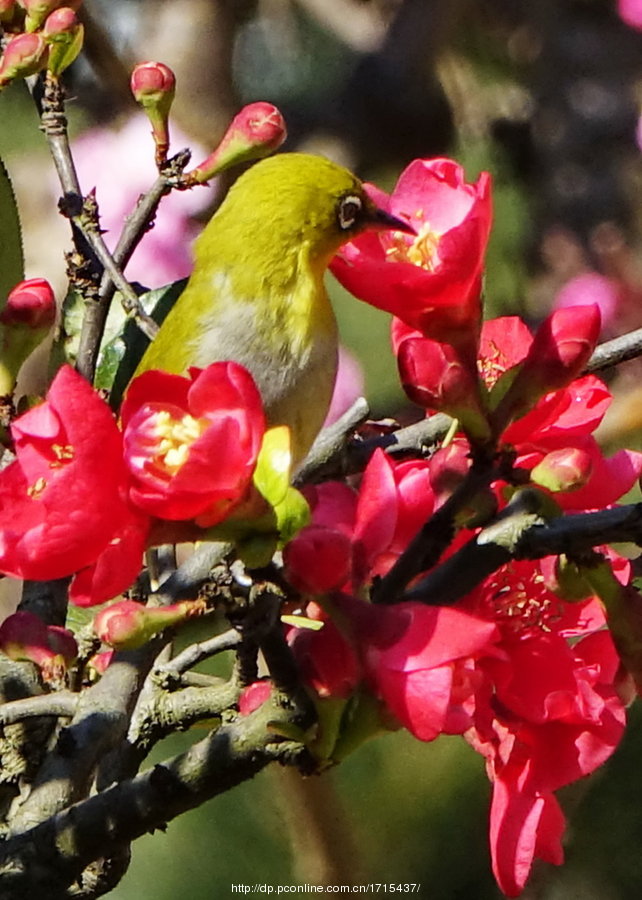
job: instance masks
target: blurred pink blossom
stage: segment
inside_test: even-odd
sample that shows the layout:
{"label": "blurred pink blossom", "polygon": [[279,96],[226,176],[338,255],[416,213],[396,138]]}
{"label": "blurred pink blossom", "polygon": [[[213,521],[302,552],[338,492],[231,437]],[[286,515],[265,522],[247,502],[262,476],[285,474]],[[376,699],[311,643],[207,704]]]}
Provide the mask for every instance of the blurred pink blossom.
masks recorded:
{"label": "blurred pink blossom", "polygon": [[565,283],[556,296],[553,304],[555,309],[582,305],[597,304],[600,309],[603,328],[611,325],[618,313],[619,299],[619,291],[618,284],[611,279],[596,272],[586,272],[575,276]]}
{"label": "blurred pink blossom", "polygon": [[[126,218],[132,211],[140,194],[144,193],[155,181],[157,172],[154,162],[154,146],[147,117],[135,114],[120,130],[103,127],[92,128],[74,141],[72,147],[82,188],[85,193],[95,186],[101,226],[106,232],[105,239],[110,248],[114,247]],[[192,267],[191,243],[200,229],[193,218],[207,208],[212,198],[213,188],[200,186],[189,191],[174,191],[162,200],[154,226],[144,237],[126,269],[129,278],[151,288],[188,276]],[[189,146],[198,159],[209,151],[172,128],[172,152]]]}
{"label": "blurred pink blossom", "polygon": [[642,0],[618,0],[617,6],[617,10],[620,17],[626,24],[635,29],[642,30]]}

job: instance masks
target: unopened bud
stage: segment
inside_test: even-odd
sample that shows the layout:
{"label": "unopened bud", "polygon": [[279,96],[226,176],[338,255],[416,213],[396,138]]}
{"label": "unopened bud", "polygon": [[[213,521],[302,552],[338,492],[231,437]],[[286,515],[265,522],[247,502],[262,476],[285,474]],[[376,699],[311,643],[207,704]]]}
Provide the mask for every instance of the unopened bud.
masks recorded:
{"label": "unopened bud", "polygon": [[41,26],[49,14],[59,7],[65,0],[18,0],[19,5],[26,11],[25,32],[34,32]]}
{"label": "unopened bud", "polygon": [[9,83],[17,78],[24,78],[39,71],[45,64],[47,52],[47,45],[43,38],[40,34],[25,33],[16,35],[7,44],[0,60],[0,88],[4,87]]}
{"label": "unopened bud", "polygon": [[239,714],[243,716],[248,716],[262,705],[269,699],[271,691],[271,682],[268,680],[261,680],[248,685],[241,694],[238,701]]}
{"label": "unopened bud", "polygon": [[572,491],[584,486],[588,481],[592,473],[593,463],[591,455],[586,451],[579,448],[570,447],[551,451],[531,470],[531,481],[554,492]]}
{"label": "unopened bud", "polygon": [[7,395],[12,392],[19,370],[23,363],[44,338],[54,323],[56,312],[55,299],[52,288],[45,279],[35,278],[20,282],[9,294],[0,315],[0,395]]}
{"label": "unopened bud", "polygon": [[68,6],[64,6],[51,13],[45,21],[42,33],[50,48],[47,66],[48,71],[57,77],[77,58],[83,46],[84,32],[83,26],[79,21],[74,10]]}
{"label": "unopened bud", "polygon": [[548,392],[565,387],[581,374],[595,347],[600,333],[601,316],[598,304],[557,309],[544,321],[536,333],[528,353],[506,393],[499,403],[494,416],[497,430],[503,429],[510,421],[523,415],[534,406],[537,401]]}
{"label": "unopened bud", "polygon": [[201,163],[185,176],[188,184],[204,183],[226,169],[238,164],[262,158],[270,154],[282,144],[287,135],[285,122],[278,108],[266,102],[255,102],[244,107],[233,119],[218,147]]}
{"label": "unopened bud", "polygon": [[323,594],[340,588],[349,581],[351,574],[352,552],[350,539],[342,532],[321,526],[311,525],[302,529],[296,537],[285,546],[283,553],[283,558],[287,579],[296,589],[304,593],[315,594]]}
{"label": "unopened bud", "polygon": [[166,160],[169,147],[169,131],[168,120],[175,93],[175,76],[171,69],[163,63],[150,61],[136,65],[132,73],[130,83],[131,90],[136,100],[144,110],[152,126],[152,134],[156,148],[156,161],[159,166]]}
{"label": "unopened bud", "polygon": [[204,612],[206,607],[203,601],[185,601],[165,607],[147,607],[132,600],[123,600],[115,603],[99,612],[93,619],[93,629],[102,642],[116,649],[135,649],[166,628],[177,624]]}
{"label": "unopened bud", "polygon": [[0,649],[6,656],[15,661],[31,661],[40,668],[43,678],[48,681],[59,680],[64,674],[68,664],[77,657],[77,645],[72,633],[58,626],[48,626],[37,616],[27,611],[19,611],[9,616],[0,626]]}
{"label": "unopened bud", "polygon": [[400,342],[397,351],[397,360],[402,386],[411,400],[427,408],[442,411],[459,420],[469,439],[475,443],[485,443],[491,434],[481,396],[477,371],[452,345],[438,342],[424,337],[408,337]]}

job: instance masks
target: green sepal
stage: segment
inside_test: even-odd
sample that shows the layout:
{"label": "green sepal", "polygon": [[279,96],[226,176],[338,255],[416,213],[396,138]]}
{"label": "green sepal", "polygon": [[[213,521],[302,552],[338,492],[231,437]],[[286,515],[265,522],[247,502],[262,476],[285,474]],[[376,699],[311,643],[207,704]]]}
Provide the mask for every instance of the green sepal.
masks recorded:
{"label": "green sepal", "polygon": [[14,193],[9,176],[2,162],[0,160],[0,308],[4,306],[8,294],[14,286],[24,279],[24,259],[20,219]]}
{"label": "green sepal", "polygon": [[47,70],[57,77],[61,75],[75,60],[82,50],[84,37],[84,27],[79,23],[73,34],[67,33],[47,38],[49,45],[49,53],[47,61]]}

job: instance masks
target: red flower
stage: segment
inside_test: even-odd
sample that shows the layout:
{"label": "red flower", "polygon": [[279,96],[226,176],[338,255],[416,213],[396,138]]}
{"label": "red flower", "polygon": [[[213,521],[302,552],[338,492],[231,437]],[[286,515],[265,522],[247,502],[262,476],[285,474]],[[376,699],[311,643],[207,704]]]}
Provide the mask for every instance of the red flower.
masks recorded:
{"label": "red flower", "polygon": [[43,580],[64,577],[96,565],[103,553],[108,553],[114,565],[93,581],[90,596],[73,580],[71,591],[72,601],[85,605],[104,601],[128,587],[138,573],[149,525],[149,518],[131,509],[126,498],[127,473],[123,461],[121,436],[109,407],[85,380],[68,366],[63,366],[56,376],[43,403],[16,419],[11,428],[18,458],[0,473],[0,571],[20,578]]}
{"label": "red flower", "polygon": [[358,658],[354,647],[337,626],[316,604],[312,603],[306,609],[306,616],[324,622],[318,631],[307,628],[293,628],[288,635],[288,641],[291,646],[304,680],[320,698],[334,698],[347,699],[352,693],[361,678],[361,670]]}
{"label": "red flower", "polygon": [[124,431],[125,459],[133,480],[130,494],[134,503],[151,514],[170,520],[195,519],[200,526],[207,527],[222,521],[244,497],[250,485],[265,428],[265,424],[260,395],[249,373],[240,365],[230,362],[217,362],[202,370],[191,370],[189,378],[150,370],[134,380],[129,388],[121,410]]}
{"label": "red flower", "polygon": [[404,727],[421,740],[431,741],[441,733],[462,733],[472,726],[472,699],[480,681],[472,663],[476,657],[493,651],[492,647],[498,636],[498,630],[493,623],[452,608],[427,606],[420,603],[405,602],[391,607],[361,605],[359,634],[367,680],[374,692]]}
{"label": "red flower", "polygon": [[484,256],[492,219],[489,175],[483,172],[475,185],[466,184],[462,167],[448,158],[413,161],[401,175],[390,197],[369,185],[369,190],[378,204],[396,216],[409,220],[419,233],[416,237],[396,232],[367,232],[344,245],[331,264],[332,272],[351,293],[372,305],[390,312],[432,339],[470,350],[476,339],[481,318],[480,297]]}
{"label": "red flower", "polygon": [[619,661],[600,606],[594,599],[568,605],[545,588],[542,573],[546,561],[510,563],[486,580],[461,603],[462,608],[479,617],[488,617],[498,628],[501,636],[494,654],[476,658],[478,684],[474,699],[473,726],[465,736],[486,759],[489,777],[493,783],[490,836],[494,873],[504,894],[516,897],[522,890],[535,856],[556,864],[562,863],[561,839],[565,821],[553,792],[599,767],[613,752],[624,732],[625,714],[615,686]]}
{"label": "red flower", "polygon": [[375,575],[385,574],[433,511],[434,497],[430,484],[430,463],[420,459],[395,464],[381,450],[377,450],[365,470],[358,495],[343,483],[330,482],[305,492],[312,511],[312,521],[285,547],[284,558],[288,577],[295,586],[307,592],[318,593],[351,585],[356,591]]}

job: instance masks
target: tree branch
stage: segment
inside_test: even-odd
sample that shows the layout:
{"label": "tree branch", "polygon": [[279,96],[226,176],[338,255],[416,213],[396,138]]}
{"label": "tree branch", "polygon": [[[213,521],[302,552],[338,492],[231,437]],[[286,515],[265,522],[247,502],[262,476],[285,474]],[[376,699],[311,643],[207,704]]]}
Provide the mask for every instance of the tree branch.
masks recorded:
{"label": "tree branch", "polygon": [[22,900],[25,896],[68,897],[67,888],[88,864],[99,858],[115,856],[124,845],[149,831],[163,827],[168,821],[249,779],[274,759],[292,765],[308,763],[307,753],[301,745],[275,739],[269,726],[272,719],[285,716],[284,709],[267,702],[252,715],[225,726],[179,755],[128,781],[119,783],[53,816],[32,829],[10,839],[1,847],[0,866],[4,900]]}

